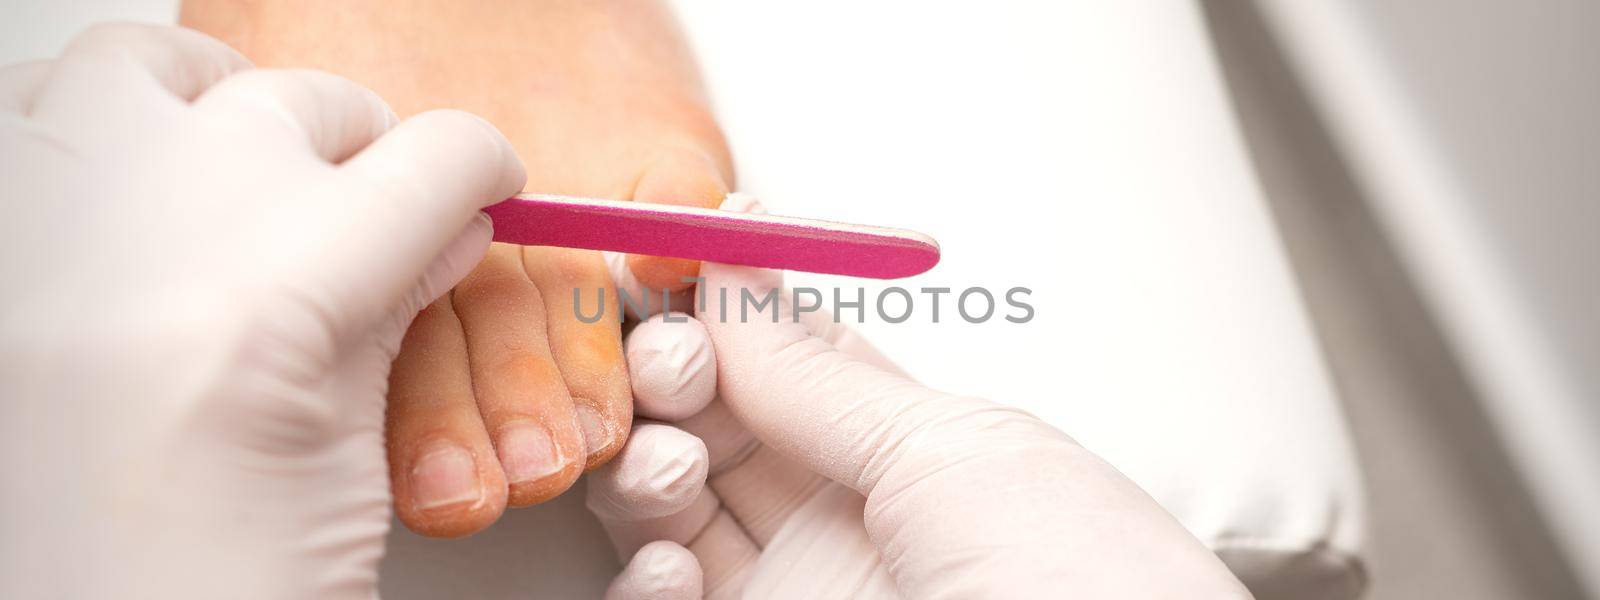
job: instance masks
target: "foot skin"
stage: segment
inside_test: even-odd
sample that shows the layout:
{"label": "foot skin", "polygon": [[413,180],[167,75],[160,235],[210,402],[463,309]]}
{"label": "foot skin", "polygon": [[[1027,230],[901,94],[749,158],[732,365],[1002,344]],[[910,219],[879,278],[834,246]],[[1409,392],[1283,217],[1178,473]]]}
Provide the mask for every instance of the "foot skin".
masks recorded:
{"label": "foot skin", "polygon": [[[715,207],[732,185],[731,159],[708,105],[696,66],[669,10],[656,0],[490,0],[468,3],[406,3],[402,8],[386,0],[354,0],[333,11],[313,0],[186,0],[181,23],[223,39],[263,67],[317,68],[344,75],[379,92],[402,117],[442,106],[466,110],[487,118],[506,134],[527,166],[529,191]],[[584,314],[594,314],[595,287],[616,298],[600,255],[589,251],[494,244],[485,260],[451,293],[418,315],[401,346],[391,377],[386,435],[396,514],[410,529],[426,536],[458,536],[478,531],[496,520],[506,506],[525,506],[551,499],[618,452],[629,430],[633,407],[616,319],[584,324],[573,313],[573,287],[581,288]],[[681,290],[681,278],[698,272],[695,261],[631,255],[627,263],[641,284]]]}

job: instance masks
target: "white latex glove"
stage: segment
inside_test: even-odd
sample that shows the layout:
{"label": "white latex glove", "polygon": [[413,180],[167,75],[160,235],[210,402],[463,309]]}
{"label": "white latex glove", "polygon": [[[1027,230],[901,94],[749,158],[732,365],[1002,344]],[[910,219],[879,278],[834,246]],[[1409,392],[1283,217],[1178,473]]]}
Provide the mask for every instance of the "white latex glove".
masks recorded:
{"label": "white latex glove", "polygon": [[167,27],[111,25],[84,32],[55,60],[9,67],[0,73],[1,255],[5,286],[0,308],[0,462],[9,482],[0,491],[0,597],[201,597],[214,598],[373,597],[390,507],[382,433],[387,372],[408,321],[471,268],[486,249],[492,229],[478,209],[520,190],[525,174],[509,145],[491,125],[461,112],[433,112],[399,123],[381,99],[350,81],[314,72],[256,70],[227,46],[195,32]]}
{"label": "white latex glove", "polygon": [[[1246,598],[1249,594],[1215,556],[1132,482],[1058,430],[1017,409],[929,390],[909,379],[859,337],[823,313],[805,313],[796,323],[786,294],[773,324],[771,307],[738,323],[740,289],[749,289],[756,298],[782,286],[777,272],[704,264],[706,305],[695,322],[669,323],[659,316],[639,325],[627,342],[640,415],[669,418],[705,405],[706,409],[672,426],[641,424],[618,459],[591,477],[589,503],[630,565],[612,587],[613,597],[693,598],[685,582],[703,578],[708,597],[809,598],[905,597]],[[728,323],[721,320],[720,289],[728,289]],[[715,381],[716,402],[702,383],[708,376]]]}

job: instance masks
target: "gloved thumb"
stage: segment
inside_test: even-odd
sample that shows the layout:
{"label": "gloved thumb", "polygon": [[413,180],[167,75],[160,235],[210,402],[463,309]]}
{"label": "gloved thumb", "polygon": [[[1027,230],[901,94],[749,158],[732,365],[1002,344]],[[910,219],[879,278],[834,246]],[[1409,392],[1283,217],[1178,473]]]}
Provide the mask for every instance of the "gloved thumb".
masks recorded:
{"label": "gloved thumb", "polygon": [[[715,348],[719,397],[758,438],[825,476],[867,495],[886,469],[929,448],[920,445],[917,434],[943,422],[964,421],[985,411],[999,411],[1014,417],[1018,411],[990,403],[953,396],[928,389],[905,376],[873,351],[861,351],[864,341],[823,313],[795,313],[793,297],[781,287],[781,273],[769,270],[704,263],[697,317],[706,327]],[[852,346],[849,351],[841,350],[835,342]]]}

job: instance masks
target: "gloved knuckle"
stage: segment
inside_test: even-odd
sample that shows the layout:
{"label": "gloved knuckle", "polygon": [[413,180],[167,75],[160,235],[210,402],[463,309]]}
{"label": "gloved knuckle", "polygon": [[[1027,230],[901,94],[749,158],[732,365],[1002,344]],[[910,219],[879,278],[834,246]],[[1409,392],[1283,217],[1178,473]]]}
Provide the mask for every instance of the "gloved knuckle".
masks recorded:
{"label": "gloved knuckle", "polygon": [[309,88],[307,77],[297,75],[292,71],[280,69],[251,69],[230,74],[207,91],[202,101],[211,101],[218,97],[226,96],[247,99],[269,105],[283,103],[284,99],[306,94]]}
{"label": "gloved knuckle", "polygon": [[415,125],[439,130],[442,134],[465,134],[470,131],[475,132],[494,131],[498,136],[498,130],[482,118],[465,111],[454,109],[435,109],[418,114],[411,118]]}

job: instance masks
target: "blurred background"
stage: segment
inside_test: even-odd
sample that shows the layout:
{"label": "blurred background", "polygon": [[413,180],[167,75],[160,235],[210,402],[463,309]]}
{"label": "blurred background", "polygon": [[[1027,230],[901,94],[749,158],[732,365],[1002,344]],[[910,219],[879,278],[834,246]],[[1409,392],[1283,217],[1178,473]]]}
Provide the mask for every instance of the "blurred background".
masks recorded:
{"label": "blurred background", "polygon": [[1243,131],[1346,407],[1368,485],[1375,597],[1567,598],[1600,596],[1600,311],[1600,235],[1600,146],[1600,68],[1600,4],[1577,1],[1485,2],[1339,0],[1335,2],[1205,2],[1204,11]]}
{"label": "blurred background", "polygon": [[[940,239],[946,262],[899,286],[1033,288],[1034,324],[869,321],[860,325],[885,351],[930,385],[1021,405],[1058,425],[1126,471],[1230,562],[1262,597],[1600,598],[1600,128],[1600,4],[1589,0],[1482,1],[1382,0],[930,4],[828,1],[808,3],[677,2],[734,148],[743,190],[759,194],[774,212],[914,228]],[[535,582],[562,595],[595,595],[616,566],[603,537],[574,494],[549,505],[513,512],[496,528],[467,540],[440,542],[394,532],[382,586],[389,597],[520,596]],[[51,56],[82,26],[105,19],[174,22],[176,0],[13,0],[0,5],[0,63]],[[1230,540],[1281,536],[1326,565],[1260,564]],[[854,289],[860,282],[796,275],[791,282]]]}

